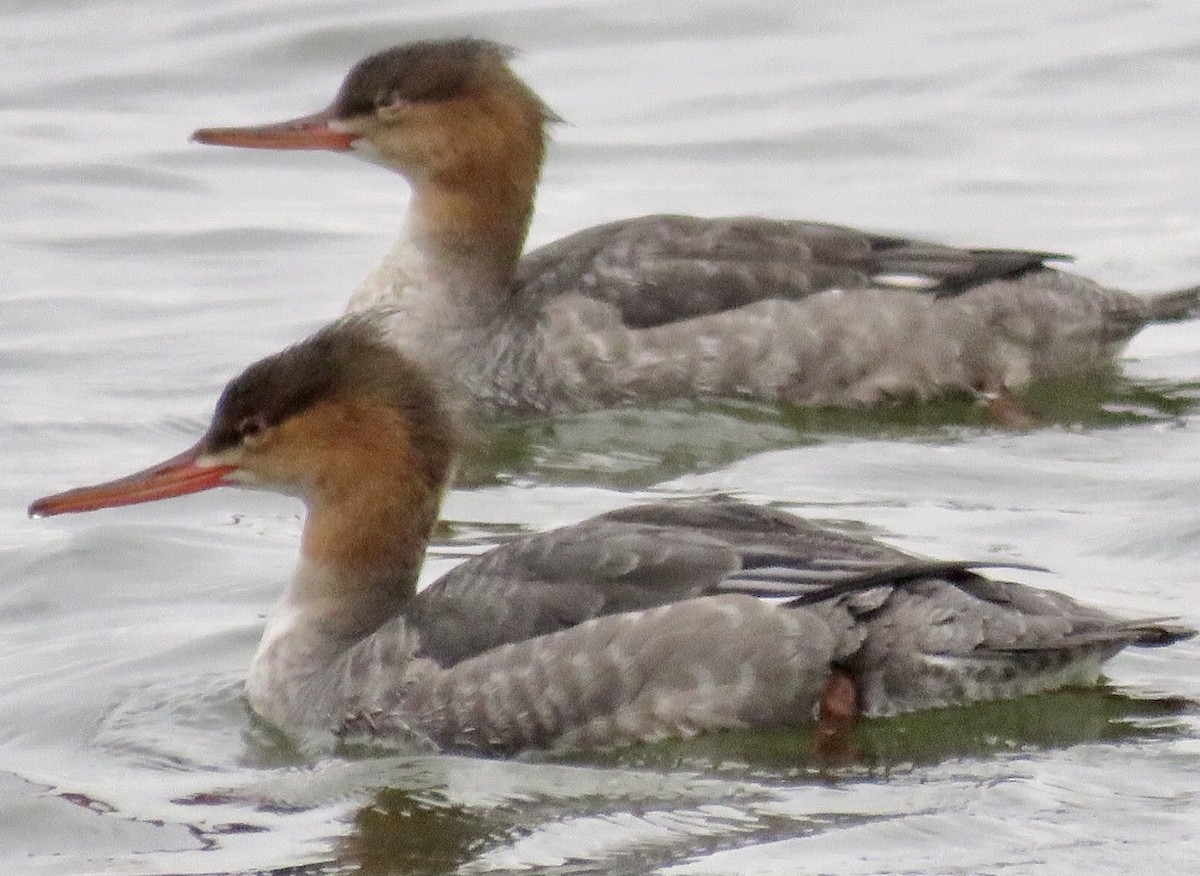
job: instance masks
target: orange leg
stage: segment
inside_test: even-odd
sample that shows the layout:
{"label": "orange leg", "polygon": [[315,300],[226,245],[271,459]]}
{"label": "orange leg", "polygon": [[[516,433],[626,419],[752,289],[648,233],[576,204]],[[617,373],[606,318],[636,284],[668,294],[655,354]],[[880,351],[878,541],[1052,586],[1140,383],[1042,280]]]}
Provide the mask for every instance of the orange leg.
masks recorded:
{"label": "orange leg", "polygon": [[856,724],[861,714],[857,686],[852,675],[842,670],[833,669],[822,690],[819,703],[818,715],[813,737],[813,752],[824,758],[849,759],[857,755],[857,749],[849,739],[849,734]]}
{"label": "orange leg", "polygon": [[979,388],[991,419],[999,425],[1006,428],[1018,430],[1036,427],[1039,423],[1034,416],[1028,412],[1015,395],[1005,387],[990,387],[984,386]]}

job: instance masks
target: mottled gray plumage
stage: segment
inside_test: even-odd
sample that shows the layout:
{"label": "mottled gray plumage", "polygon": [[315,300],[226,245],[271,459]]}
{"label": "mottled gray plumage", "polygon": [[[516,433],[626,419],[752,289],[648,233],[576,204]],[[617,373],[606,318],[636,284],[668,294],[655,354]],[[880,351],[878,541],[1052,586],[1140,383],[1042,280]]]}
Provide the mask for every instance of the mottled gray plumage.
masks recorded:
{"label": "mottled gray plumage", "polygon": [[[500,753],[532,747],[614,745],[718,729],[804,725],[826,705],[881,715],[1010,696],[1094,681],[1104,660],[1127,645],[1166,645],[1195,631],[1156,620],[1126,621],[1049,591],[986,577],[978,570],[996,564],[920,559],[861,535],[832,532],[789,514],[721,497],[637,505],[543,534],[522,536],[463,563],[418,594],[417,578],[453,461],[454,427],[427,378],[361,319],[348,318],[249,368],[224,391],[208,432],[189,450],[142,472],[37,500],[30,513],[57,514],[166,498],[226,484],[249,484],[297,495],[307,506],[299,567],[264,631],[245,686],[253,710],[310,747],[356,737]],[[843,704],[845,686],[854,688],[856,703]]]}
{"label": "mottled gray plumage", "polygon": [[[339,522],[324,506],[358,495],[346,512],[358,514],[352,533],[367,545],[396,544],[379,567],[363,567],[353,555],[308,554],[262,642],[247,685],[252,705],[265,717],[313,744],[362,735],[505,753],[530,747],[610,745],[725,728],[803,725],[813,719],[824,686],[836,670],[853,678],[864,712],[885,714],[1010,696],[1095,680],[1102,662],[1127,645],[1165,645],[1193,631],[1157,621],[1128,622],[1051,592],[986,577],[977,571],[994,563],[927,560],[859,535],[832,531],[784,512],[723,497],[651,503],[624,508],[550,532],[519,537],[464,562],[419,593],[413,593],[437,494],[448,475],[454,429],[417,366],[380,340],[370,323],[351,316],[252,366],[226,389],[209,434],[223,433],[244,415],[275,423],[281,404],[299,424],[308,410],[356,399],[395,416],[395,452],[377,446],[383,434],[359,434],[350,422],[336,442],[377,447],[376,467],[337,466],[323,486],[303,494],[310,507],[305,550],[322,541],[310,529]],[[251,447],[269,455],[270,445],[252,435]],[[254,468],[282,478],[276,462]],[[408,498],[391,508],[392,490]]]}
{"label": "mottled gray plumage", "polygon": [[[969,570],[978,564],[928,562],[864,537],[832,532],[789,514],[722,498],[635,506],[547,533],[519,538],[462,564],[415,597],[404,615],[352,651],[349,670],[365,680],[377,666],[384,683],[368,691],[358,688],[343,735],[425,735],[440,745],[505,753],[533,746],[615,745],[723,728],[803,725],[813,719],[820,692],[834,667],[852,674],[868,714],[888,714],[1018,695],[1095,681],[1102,662],[1127,645],[1165,645],[1193,631],[1157,621],[1128,622],[1055,593],[1012,582],[994,581]],[[824,597],[814,604],[765,601],[750,595],[776,579],[774,594],[818,593]],[[403,686],[386,679],[381,668],[398,657],[399,647],[414,668]]]}
{"label": "mottled gray plumage", "polygon": [[1035,380],[1073,377],[1111,368],[1127,340],[1147,323],[1195,317],[1200,311],[1200,287],[1144,297],[1113,289],[1048,265],[1067,257],[1047,251],[963,248],[819,223],[747,217],[641,216],[585,229],[521,256],[553,114],[508,64],[512,51],[485,40],[463,38],[409,43],[377,53],[355,64],[326,112],[275,126],[202,130],[195,136],[204,142],[265,148],[325,148],[358,153],[403,175],[413,189],[403,238],[352,296],[349,310],[370,313],[385,326],[393,343],[425,365],[474,409],[562,412],[679,398],[742,397],[815,406],[860,406],[960,392],[1019,392]]}
{"label": "mottled gray plumage", "polygon": [[1109,370],[1131,336],[1152,322],[1195,318],[1200,312],[1200,288],[1138,296],[1047,265],[1055,254],[1032,251],[974,250],[882,236],[838,226],[772,220],[647,216],[588,229],[535,250],[518,262],[510,288],[461,290],[436,266],[403,241],[355,294],[350,308],[377,319],[400,349],[433,366],[446,387],[478,409],[539,411],[576,410],[681,398],[744,397],[811,406],[861,406],[961,392],[1023,391],[1033,381],[1071,378]]}

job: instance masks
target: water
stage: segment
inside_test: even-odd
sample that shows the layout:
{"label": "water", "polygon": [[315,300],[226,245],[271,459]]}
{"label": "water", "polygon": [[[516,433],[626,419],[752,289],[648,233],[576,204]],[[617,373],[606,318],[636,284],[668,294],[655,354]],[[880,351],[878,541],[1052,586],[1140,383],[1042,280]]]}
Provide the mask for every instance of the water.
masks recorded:
{"label": "water", "polygon": [[[866,724],[841,762],[814,759],[805,734],[731,735],[569,760],[360,757],[304,762],[246,713],[239,686],[268,608],[289,573],[299,529],[298,507],[282,497],[230,491],[78,518],[28,521],[22,509],[35,496],[129,471],[177,452],[196,438],[220,386],[243,366],[327,321],[391,241],[407,194],[397,178],[337,156],[206,149],[186,142],[193,127],[278,119],[324,106],[350,63],[368,51],[413,38],[473,33],[522,47],[518,69],[571,124],[558,128],[533,231],[534,244],[601,220],[655,210],[801,216],[984,246],[1025,246],[1075,252],[1082,272],[1131,289],[1156,289],[1200,281],[1199,20],[1188,2],[663,3],[437,2],[37,2],[6,5],[0,51],[0,313],[0,866],[9,873],[238,873],[296,867],[292,872],[796,873],[1000,873],[1189,871],[1200,850],[1195,828],[1200,777],[1200,644],[1122,656],[1110,663],[1111,688]],[[1196,624],[1200,527],[1195,514],[1200,326],[1185,324],[1148,330],[1131,345],[1120,380],[1044,390],[1032,401],[1046,427],[1023,435],[996,431],[966,402],[864,415],[794,412],[747,404],[682,405],[495,426],[449,500],[428,578],[508,533],[559,525],[645,497],[725,490],[868,531],[937,557],[1008,557],[1053,567],[1033,580],[1125,613],[1179,615]]]}

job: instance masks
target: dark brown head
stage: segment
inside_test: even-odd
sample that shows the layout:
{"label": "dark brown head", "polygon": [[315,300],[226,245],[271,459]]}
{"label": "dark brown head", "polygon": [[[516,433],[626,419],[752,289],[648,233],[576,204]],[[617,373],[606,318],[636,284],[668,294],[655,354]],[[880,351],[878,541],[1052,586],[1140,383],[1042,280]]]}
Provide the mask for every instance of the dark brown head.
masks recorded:
{"label": "dark brown head", "polygon": [[400,172],[413,188],[409,228],[422,251],[435,259],[474,266],[478,275],[503,285],[519,258],[528,229],[546,144],[545,125],[558,119],[508,65],[511,50],[486,40],[464,38],[402,44],[363,59],[349,72],[331,105],[320,112],[274,125],[196,130],[192,138],[202,143],[276,149],[320,149],[353,153]]}
{"label": "dark brown head", "polygon": [[514,51],[491,41],[469,38],[413,42],[392,47],[363,59],[350,70],[330,107],[318,113],[274,125],[196,130],[193,139],[205,143],[259,148],[353,150],[393,167],[412,179],[426,173],[451,173],[465,160],[497,162],[497,166],[530,156],[540,165],[544,144],[544,125],[559,119],[507,65]]}
{"label": "dark brown head", "polygon": [[384,342],[373,325],[360,318],[348,318],[323,329],[305,341],[255,363],[225,387],[207,432],[193,448],[167,462],[120,480],[68,492],[34,502],[29,511],[39,516],[149,501],[229,484],[252,485],[302,497],[311,505],[335,503],[369,493],[385,482],[393,492],[439,497],[451,470],[456,446],[456,429],[430,379],[415,365]]}
{"label": "dark brown head", "polygon": [[345,120],[372,115],[378,110],[406,103],[432,103],[462,99],[493,86],[490,80],[505,74],[513,76],[506,63],[516,54],[512,49],[489,41],[471,38],[413,42],[392,47],[367,57],[356,64],[347,75],[333,103],[336,117]]}

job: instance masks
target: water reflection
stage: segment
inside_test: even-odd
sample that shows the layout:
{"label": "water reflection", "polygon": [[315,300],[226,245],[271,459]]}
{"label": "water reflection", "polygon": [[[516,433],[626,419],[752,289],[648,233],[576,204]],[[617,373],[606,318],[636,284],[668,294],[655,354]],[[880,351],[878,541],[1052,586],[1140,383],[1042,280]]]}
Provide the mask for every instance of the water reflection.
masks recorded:
{"label": "water reflection", "polygon": [[[445,789],[389,787],[353,816],[353,833],[336,844],[328,873],[347,866],[369,874],[531,871],[566,874],[640,872],[693,855],[786,837],[803,836],[888,817],[887,813],[837,812],[824,807],[826,796],[816,794],[813,811],[780,815],[772,802],[777,787],[790,795],[807,785],[817,791],[874,781],[952,760],[993,758],[1090,743],[1116,744],[1177,737],[1185,733],[1181,716],[1198,714],[1197,704],[1178,698],[1144,698],[1101,688],[1064,691],[1052,694],[868,721],[857,728],[842,755],[833,759],[815,752],[811,734],[791,732],[721,733],[604,753],[539,758],[559,766],[596,767],[613,775],[609,792],[557,794],[560,773],[544,773],[545,784],[520,784],[472,806]],[[668,787],[639,793],[637,776],[659,773],[675,779]],[[515,763],[507,768],[519,771],[528,767]]]}
{"label": "water reflection", "polygon": [[401,789],[388,789],[378,793],[372,804],[360,810],[354,818],[355,833],[338,844],[338,859],[354,864],[360,873],[371,874],[399,873],[435,874],[452,872],[488,848],[508,841],[519,832],[517,813],[514,806],[490,807],[487,811],[449,802],[443,795],[431,792],[417,792]]}
{"label": "water reflection", "polygon": [[[1193,704],[1084,691],[860,725],[848,761],[819,762],[805,734],[734,734],[542,763],[427,757],[307,760],[247,715],[239,688],[267,610],[294,560],[298,507],[260,492],[203,498],[83,524],[29,524],[22,509],[33,495],[178,450],[180,435],[197,435],[217,389],[246,363],[328,321],[394,238],[405,188],[333,156],[214,154],[185,142],[200,121],[258,119],[266,107],[311,107],[364,51],[404,39],[474,32],[523,47],[520,69],[574,125],[558,130],[533,228],[538,243],[617,216],[662,212],[802,216],[983,246],[1042,246],[1079,253],[1082,272],[1126,288],[1171,288],[1200,276],[1195,91],[1199,19],[1190,4],[674,3],[671,16],[647,4],[168,3],[139,18],[133,5],[42,1],[6,9],[5,235],[4,430],[8,516],[1,527],[0,870],[24,873],[648,872],[790,874],[802,868],[839,873],[1190,872],[1200,854],[1195,818],[1200,719]],[[680,405],[486,426],[460,483],[515,486],[452,492],[429,574],[512,533],[551,527],[635,500],[616,492],[710,471],[662,491],[722,489],[824,516],[865,519],[867,530],[932,555],[1014,555],[1058,569],[1063,590],[1130,614],[1155,610],[1197,620],[1196,428],[1199,370],[1195,323],[1159,327],[1136,338],[1119,377],[1035,390],[1027,403],[1047,428],[1010,440],[969,397],[873,412],[791,411],[755,404]],[[1122,680],[1200,696],[1200,645],[1189,642],[1160,657],[1124,658],[1113,668]]]}
{"label": "water reflection", "polygon": [[[758,453],[848,438],[940,442],[960,441],[983,430],[1000,430],[977,399],[963,395],[947,397],[932,403],[902,403],[871,411],[799,408],[752,402],[680,402],[651,409],[637,408],[590,412],[544,420],[498,420],[477,425],[470,435],[457,483],[462,487],[525,479],[547,484],[588,484],[623,489],[640,489],[686,474],[713,470]],[[1037,384],[1023,400],[1040,428],[1101,429],[1177,421],[1200,409],[1200,383],[1129,379],[1113,374],[1079,381]]]}
{"label": "water reflection", "polygon": [[1181,697],[1138,697],[1099,687],[1064,690],[1035,696],[866,720],[852,730],[847,741],[832,755],[809,734],[779,731],[710,734],[686,740],[675,740],[588,757],[585,762],[625,768],[700,769],[721,774],[736,772],[761,778],[802,777],[836,780],[854,777],[881,777],[900,770],[961,758],[987,758],[1008,752],[1061,748],[1085,743],[1142,740],[1179,736],[1184,723],[1159,720],[1196,713],[1197,705]]}

